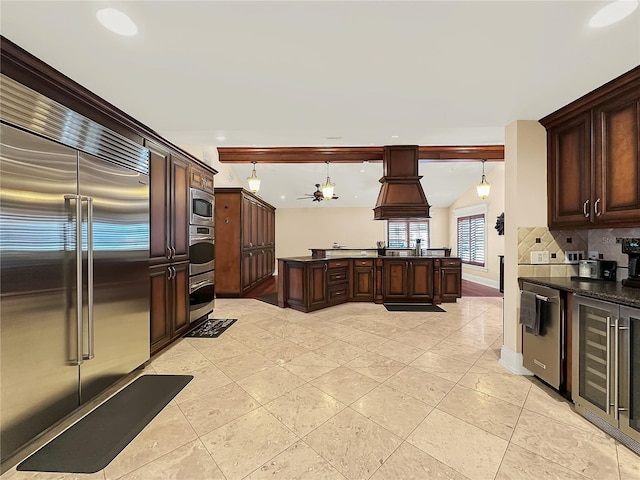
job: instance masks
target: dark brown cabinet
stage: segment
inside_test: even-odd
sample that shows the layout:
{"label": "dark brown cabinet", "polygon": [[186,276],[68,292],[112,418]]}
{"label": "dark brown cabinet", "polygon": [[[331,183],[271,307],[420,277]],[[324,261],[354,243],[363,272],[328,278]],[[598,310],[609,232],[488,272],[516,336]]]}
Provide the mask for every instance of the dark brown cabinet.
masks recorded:
{"label": "dark brown cabinet", "polygon": [[206,171],[199,166],[191,165],[190,172],[190,186],[210,193],[214,193],[214,177],[212,173]]}
{"label": "dark brown cabinet", "polygon": [[188,282],[188,261],[164,266],[158,266],[150,268],[150,331],[151,355],[165,346],[173,339],[183,334],[189,326]]}
{"label": "dark brown cabinet", "polygon": [[594,223],[624,222],[634,226],[640,225],[640,90],[632,94],[606,102],[594,109],[595,134],[595,198],[592,212]]}
{"label": "dark brown cabinet", "polygon": [[288,307],[305,312],[316,310],[348,301],[403,302],[414,302],[438,304],[444,302],[454,302],[461,297],[461,261],[457,258],[378,258],[365,258],[315,259],[311,260],[279,259],[278,288],[278,305],[284,308]]}
{"label": "dark brown cabinet", "polygon": [[440,293],[442,302],[455,302],[456,299],[462,297],[462,289],[461,260],[457,259],[443,259],[441,262],[441,284]]}
{"label": "dark brown cabinet", "polygon": [[547,130],[548,180],[548,228],[583,228],[634,227],[640,224],[640,66],[546,117],[540,120]]}
{"label": "dark brown cabinet", "polygon": [[560,225],[579,224],[589,222],[589,217],[591,197],[591,149],[590,145],[591,133],[591,123],[590,114],[586,112],[548,131],[548,147],[549,155],[548,170],[550,197],[548,213],[550,226]]}
{"label": "dark brown cabinet", "polygon": [[310,263],[307,270],[308,286],[308,298],[306,304],[308,311],[324,308],[327,304],[327,273],[328,267],[327,262]]}
{"label": "dark brown cabinet", "polygon": [[375,293],[374,261],[371,259],[352,259],[351,282],[351,293],[349,299],[353,301],[373,301]]}
{"label": "dark brown cabinet", "polygon": [[216,198],[215,219],[216,277],[216,293],[220,296],[240,296],[272,276],[275,269],[275,208],[254,195],[240,188],[216,188],[215,192]]}
{"label": "dark brown cabinet", "polygon": [[349,300],[349,260],[319,260],[311,262],[279,261],[278,289],[285,293],[287,306],[301,311],[308,312],[345,302]]}
{"label": "dark brown cabinet", "polygon": [[414,259],[398,260],[384,259],[384,288],[383,293],[384,301],[431,302],[433,298],[434,289],[433,276],[433,260],[429,259]]}
{"label": "dark brown cabinet", "polygon": [[384,301],[405,300],[409,297],[409,260],[392,260],[384,259],[384,282],[383,295]]}
{"label": "dark brown cabinet", "polygon": [[160,264],[188,260],[189,198],[189,161],[173,155],[153,144],[147,142],[146,146],[150,149],[150,264]]}
{"label": "dark brown cabinet", "polygon": [[[193,163],[148,141],[146,145],[150,150],[150,287],[151,297],[150,320],[150,351],[154,354],[184,333],[189,327],[189,245],[188,241],[189,229],[189,189],[193,182],[194,171],[197,170],[200,177],[209,179],[213,191],[213,173],[202,167],[195,168]],[[205,183],[199,180],[199,185]]]}
{"label": "dark brown cabinet", "polygon": [[347,302],[349,297],[349,265],[350,261],[347,259],[335,260],[327,260],[327,303],[332,305]]}

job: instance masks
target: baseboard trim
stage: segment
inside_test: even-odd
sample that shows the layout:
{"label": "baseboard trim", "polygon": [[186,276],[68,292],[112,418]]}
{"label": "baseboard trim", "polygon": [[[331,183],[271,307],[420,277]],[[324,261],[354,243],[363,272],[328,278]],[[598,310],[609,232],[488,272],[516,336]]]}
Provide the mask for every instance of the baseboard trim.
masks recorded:
{"label": "baseboard trim", "polygon": [[462,272],[462,279],[496,289],[499,289],[499,281],[494,280],[468,273]]}
{"label": "baseboard trim", "polygon": [[503,345],[501,349],[501,356],[498,363],[511,372],[518,375],[524,375],[531,376],[534,374],[523,366],[523,357],[522,353],[515,352]]}

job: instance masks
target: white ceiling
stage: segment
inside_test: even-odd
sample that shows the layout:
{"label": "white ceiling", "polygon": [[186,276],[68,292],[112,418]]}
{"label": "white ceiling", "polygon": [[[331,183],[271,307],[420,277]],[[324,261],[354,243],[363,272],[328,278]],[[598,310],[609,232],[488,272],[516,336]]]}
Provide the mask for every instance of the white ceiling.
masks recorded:
{"label": "white ceiling", "polygon": [[[504,143],[504,126],[517,119],[538,119],[640,64],[640,9],[616,25],[591,30],[586,22],[607,1],[424,1],[288,2],[140,1],[132,2],[78,1],[1,1],[1,34],[177,144],[221,146],[283,146],[416,144],[421,145],[483,144]],[[134,37],[120,37],[106,30],[96,20],[94,11],[106,5],[118,7],[136,22],[140,33]],[[291,198],[325,180],[324,166],[307,165],[310,175],[288,168],[288,183],[277,188]],[[345,173],[347,180],[339,178],[347,166],[335,164],[331,174],[339,186],[336,191],[345,197],[358,194],[342,190],[347,183],[363,178]],[[259,165],[267,197],[267,165]],[[478,180],[480,164],[472,166]],[[308,184],[299,192],[298,183]]]}
{"label": "white ceiling", "polygon": [[[380,188],[379,180],[383,174],[382,163],[335,163],[329,165],[329,176],[335,187],[334,195],[339,196],[337,200],[313,202],[311,198],[301,200],[297,199],[316,190],[315,184],[326,184],[327,166],[323,164],[256,164],[256,174],[262,181],[258,195],[277,208],[290,208],[365,207],[374,208]],[[429,203],[433,207],[447,207],[469,189],[481,181],[482,165],[478,162],[427,162],[419,161],[419,174],[423,176],[421,182]],[[251,176],[252,164],[234,164],[235,171],[247,189],[246,177]],[[492,183],[492,177],[490,173],[497,162],[486,162],[485,169],[488,181]]]}

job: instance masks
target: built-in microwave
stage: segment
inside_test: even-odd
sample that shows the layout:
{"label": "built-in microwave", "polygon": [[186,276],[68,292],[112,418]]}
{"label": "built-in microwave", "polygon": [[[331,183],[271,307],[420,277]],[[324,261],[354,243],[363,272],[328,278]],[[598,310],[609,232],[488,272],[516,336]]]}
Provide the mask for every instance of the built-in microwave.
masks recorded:
{"label": "built-in microwave", "polygon": [[202,225],[213,226],[214,222],[214,195],[198,189],[192,188],[190,190],[190,224],[195,225]]}

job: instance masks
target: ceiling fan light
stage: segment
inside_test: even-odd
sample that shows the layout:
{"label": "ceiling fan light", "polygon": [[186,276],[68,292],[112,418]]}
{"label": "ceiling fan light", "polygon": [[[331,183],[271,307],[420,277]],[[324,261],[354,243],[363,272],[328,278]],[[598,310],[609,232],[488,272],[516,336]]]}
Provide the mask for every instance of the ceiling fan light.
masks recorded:
{"label": "ceiling fan light", "polygon": [[249,190],[253,193],[257,193],[259,191],[260,187],[261,179],[257,177],[256,171],[255,168],[255,163],[257,162],[252,162],[253,164],[253,168],[252,173],[250,177],[247,177],[247,181],[249,186]]}

